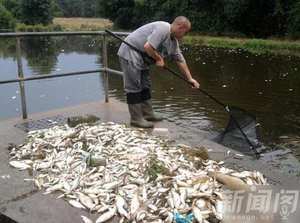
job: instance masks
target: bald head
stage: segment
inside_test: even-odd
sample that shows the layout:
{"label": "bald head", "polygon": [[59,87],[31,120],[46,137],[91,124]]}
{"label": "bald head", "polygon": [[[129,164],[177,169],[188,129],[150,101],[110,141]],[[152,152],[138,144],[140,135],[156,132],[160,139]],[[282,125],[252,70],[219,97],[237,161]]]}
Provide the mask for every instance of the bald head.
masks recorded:
{"label": "bald head", "polygon": [[172,35],[176,37],[178,40],[182,39],[185,34],[191,29],[191,22],[186,17],[182,16],[179,16],[175,18],[171,25],[171,31]]}
{"label": "bald head", "polygon": [[188,18],[187,18],[184,16],[180,16],[176,17],[172,23],[172,24],[177,25],[184,25],[189,28],[191,28],[191,23]]}

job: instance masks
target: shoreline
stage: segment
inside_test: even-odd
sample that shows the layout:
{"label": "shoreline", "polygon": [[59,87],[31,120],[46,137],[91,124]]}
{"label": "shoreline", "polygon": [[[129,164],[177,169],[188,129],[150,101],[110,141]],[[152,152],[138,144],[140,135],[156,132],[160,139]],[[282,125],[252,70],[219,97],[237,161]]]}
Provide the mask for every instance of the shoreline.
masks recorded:
{"label": "shoreline", "polygon": [[183,39],[183,44],[203,46],[217,48],[238,49],[242,49],[248,52],[255,54],[263,54],[284,55],[295,56],[300,57],[300,40],[279,40],[267,39],[245,38],[218,37],[198,35],[188,35]]}
{"label": "shoreline", "polygon": [[[242,49],[248,52],[255,54],[267,54],[278,55],[293,56],[300,57],[300,40],[295,40],[282,37],[277,39],[271,39],[247,38],[224,36],[220,36],[206,35],[198,33],[189,33],[182,41],[183,44],[200,46],[217,48],[238,49]],[[39,25],[41,24],[28,26],[20,23],[18,23],[15,31],[31,32],[34,31],[38,32],[39,31],[101,31],[107,28],[116,31],[129,32],[132,30],[123,30],[117,29],[113,27],[113,23],[107,19],[99,18],[89,18],[73,17],[71,18],[57,17],[53,19],[53,23],[47,26]]]}

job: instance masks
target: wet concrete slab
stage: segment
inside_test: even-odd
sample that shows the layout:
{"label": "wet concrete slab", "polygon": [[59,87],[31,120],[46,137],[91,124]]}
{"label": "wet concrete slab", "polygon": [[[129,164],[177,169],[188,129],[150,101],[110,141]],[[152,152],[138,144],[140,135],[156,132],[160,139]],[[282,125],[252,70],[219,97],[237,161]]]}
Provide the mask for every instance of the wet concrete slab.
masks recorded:
{"label": "wet concrete slab", "polygon": [[[31,114],[29,120],[22,120],[22,118],[16,118],[0,121],[0,213],[4,214],[18,222],[26,222],[30,223],[41,222],[47,223],[53,222],[58,223],[60,222],[71,223],[81,222],[80,214],[90,217],[95,220],[98,215],[93,215],[85,211],[72,207],[62,199],[56,199],[57,195],[44,195],[36,189],[31,181],[23,181],[27,178],[31,178],[30,173],[23,171],[19,171],[8,166],[9,152],[7,148],[9,143],[20,144],[24,142],[26,132],[15,126],[25,122],[38,120],[50,117],[61,116],[66,117],[84,115],[88,114],[98,116],[103,122],[112,121],[118,123],[128,123],[129,117],[126,104],[110,99],[110,103],[98,102],[88,103],[41,113]],[[206,132],[199,130],[188,130],[166,121],[155,124],[155,128],[161,128],[168,129],[167,136],[179,143],[183,143],[195,147],[205,147],[209,152],[210,158],[218,160],[225,160],[225,165],[229,167],[240,169],[257,170],[263,173],[274,186],[281,187],[299,185],[299,178],[285,174],[275,169],[262,160],[257,160],[250,156],[237,157],[233,154],[239,153],[209,140],[209,136]]]}
{"label": "wet concrete slab", "polygon": [[42,192],[38,192],[31,181],[23,181],[32,177],[25,171],[19,171],[13,168],[9,167],[8,163],[9,157],[9,152],[7,148],[10,143],[17,144],[23,143],[26,135],[26,132],[15,126],[26,122],[38,120],[59,115],[66,117],[89,114],[93,114],[99,117],[104,121],[114,121],[119,123],[128,121],[127,109],[126,105],[112,100],[109,103],[97,102],[78,105],[78,106],[71,107],[35,114],[30,114],[28,120],[24,120],[21,118],[16,118],[0,121],[0,206],[0,212],[18,222],[38,223],[39,222],[81,222],[80,214],[87,214],[87,213],[72,207],[62,199],[55,199],[56,197],[52,195],[42,195]]}

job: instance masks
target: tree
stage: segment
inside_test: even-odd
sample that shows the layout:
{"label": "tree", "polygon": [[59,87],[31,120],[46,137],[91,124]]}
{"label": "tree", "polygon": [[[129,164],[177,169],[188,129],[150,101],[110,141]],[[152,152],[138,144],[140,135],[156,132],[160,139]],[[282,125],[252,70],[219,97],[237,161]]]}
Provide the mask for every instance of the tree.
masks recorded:
{"label": "tree", "polygon": [[58,3],[57,0],[51,0],[51,13],[53,16],[54,17],[61,17],[63,16],[63,12]]}
{"label": "tree", "polygon": [[95,17],[96,15],[96,0],[55,0],[61,9],[63,13],[63,16],[68,17]]}
{"label": "tree", "polygon": [[0,4],[1,4],[16,18],[20,18],[21,13],[20,10],[20,1],[16,0],[0,0]]}
{"label": "tree", "polygon": [[119,28],[123,28],[128,29],[134,27],[133,21],[135,6],[135,1],[133,0],[113,0],[109,1],[105,0],[98,0],[97,2],[98,14],[103,17],[109,18],[110,20],[114,21],[115,25],[119,27]]}
{"label": "tree", "polygon": [[188,17],[191,21],[193,31],[203,32],[212,34],[227,34],[229,33],[253,37],[285,36],[288,30],[290,34],[295,31],[299,33],[300,15],[300,0],[188,0],[184,1],[180,0],[109,0],[97,0],[97,6],[99,15],[110,19],[120,28],[129,29],[133,29],[147,22],[158,20],[162,20],[170,22],[178,15],[183,15]]}
{"label": "tree", "polygon": [[95,17],[96,15],[96,0],[85,0],[81,1],[83,2],[83,12],[82,16],[85,17]]}
{"label": "tree", "polygon": [[15,26],[15,20],[12,14],[1,4],[0,5],[0,25],[1,29],[3,29],[4,30],[0,30],[1,31],[3,31],[7,29],[9,30],[14,28]]}
{"label": "tree", "polygon": [[300,37],[300,1],[298,0],[292,5],[292,6],[289,12],[288,21],[288,34],[293,36]]}
{"label": "tree", "polygon": [[46,25],[52,23],[52,19],[53,19],[51,12],[51,0],[22,0],[21,4],[22,18],[22,22],[23,22],[28,25],[41,24]]}

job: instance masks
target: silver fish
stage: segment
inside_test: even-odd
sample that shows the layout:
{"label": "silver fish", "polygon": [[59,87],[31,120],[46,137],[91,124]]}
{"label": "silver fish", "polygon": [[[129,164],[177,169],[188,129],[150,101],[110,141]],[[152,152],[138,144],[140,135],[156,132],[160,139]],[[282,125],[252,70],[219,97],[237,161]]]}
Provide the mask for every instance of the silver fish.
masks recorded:
{"label": "silver fish", "polygon": [[122,216],[126,217],[128,219],[130,218],[129,213],[124,209],[126,205],[126,201],[119,195],[117,195],[116,198],[116,205],[118,213]]}
{"label": "silver fish", "polygon": [[93,223],[93,221],[85,216],[81,215],[81,217],[83,221],[83,223]]}
{"label": "silver fish", "polygon": [[140,200],[139,198],[138,191],[136,191],[133,196],[132,201],[131,199],[130,212],[131,217],[135,216],[136,213],[140,206]]}
{"label": "silver fish", "polygon": [[31,166],[27,164],[23,161],[10,161],[9,164],[10,165],[13,167],[14,167],[20,170],[31,169]]}
{"label": "silver fish", "polygon": [[116,213],[116,207],[114,206],[115,207],[111,208],[106,212],[97,218],[96,223],[100,223],[105,222],[113,217],[114,217],[114,216]]}
{"label": "silver fish", "polygon": [[81,203],[75,200],[69,200],[68,202],[74,207],[82,209],[86,209]]}

